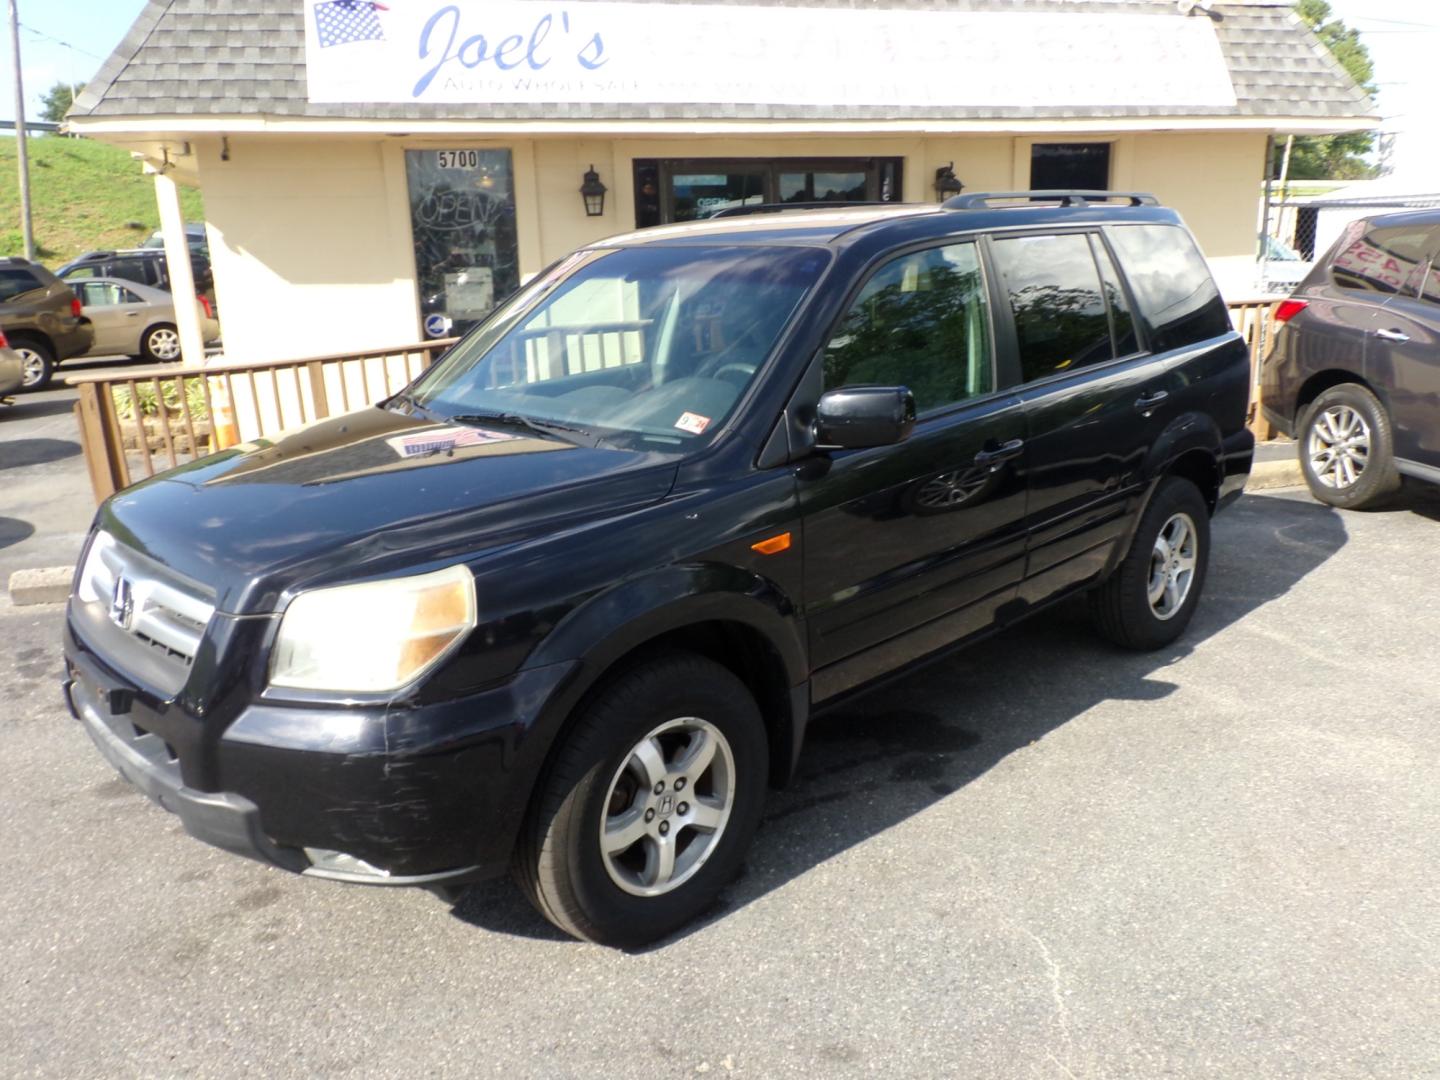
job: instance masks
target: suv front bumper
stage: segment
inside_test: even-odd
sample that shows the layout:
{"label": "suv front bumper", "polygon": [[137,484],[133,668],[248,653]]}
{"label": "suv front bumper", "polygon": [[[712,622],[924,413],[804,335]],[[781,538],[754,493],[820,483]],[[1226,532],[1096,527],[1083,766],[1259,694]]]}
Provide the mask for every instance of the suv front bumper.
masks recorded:
{"label": "suv front bumper", "polygon": [[[543,702],[573,668],[570,664],[530,670],[495,688],[454,701],[404,709],[327,706],[298,709],[250,703],[217,736],[193,734],[205,721],[180,712],[177,702],[156,700],[113,670],[67,628],[65,697],[103,757],[126,779],[160,807],[176,815],[189,835],[225,850],[304,875],[371,884],[432,886],[480,880],[504,872],[538,766],[530,759],[535,740],[525,740]],[[217,790],[203,790],[185,779],[204,773],[218,776]],[[213,762],[213,769],[196,768],[200,755]]]}

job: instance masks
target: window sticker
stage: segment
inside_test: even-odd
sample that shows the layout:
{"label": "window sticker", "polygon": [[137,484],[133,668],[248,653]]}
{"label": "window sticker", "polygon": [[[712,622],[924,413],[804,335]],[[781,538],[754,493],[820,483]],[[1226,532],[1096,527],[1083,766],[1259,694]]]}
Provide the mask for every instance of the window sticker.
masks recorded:
{"label": "window sticker", "polygon": [[411,435],[393,437],[385,440],[398,456],[405,458],[441,453],[451,453],[455,450],[514,440],[521,436],[463,426],[445,426]]}
{"label": "window sticker", "polygon": [[696,435],[703,433],[711,422],[711,418],[685,411],[673,426],[678,429]]}

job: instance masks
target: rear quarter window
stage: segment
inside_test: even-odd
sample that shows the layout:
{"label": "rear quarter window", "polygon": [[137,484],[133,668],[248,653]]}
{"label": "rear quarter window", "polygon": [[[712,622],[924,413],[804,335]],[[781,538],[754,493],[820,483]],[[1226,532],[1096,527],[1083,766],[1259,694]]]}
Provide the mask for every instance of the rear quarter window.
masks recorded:
{"label": "rear quarter window", "polygon": [[34,274],[27,270],[15,268],[2,268],[0,272],[0,302],[9,301],[30,292],[43,289],[45,284]]}
{"label": "rear quarter window", "polygon": [[1110,227],[1107,232],[1129,281],[1144,322],[1149,327],[1150,351],[1161,352],[1183,347],[1227,333],[1232,329],[1230,317],[1205,261],[1189,232],[1177,225],[1128,225]]}

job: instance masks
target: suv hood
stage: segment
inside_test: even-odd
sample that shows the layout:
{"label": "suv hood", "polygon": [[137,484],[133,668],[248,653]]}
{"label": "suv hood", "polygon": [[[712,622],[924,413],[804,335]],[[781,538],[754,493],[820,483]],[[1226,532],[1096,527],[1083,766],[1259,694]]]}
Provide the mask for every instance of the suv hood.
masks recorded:
{"label": "suv hood", "polygon": [[668,494],[677,471],[673,456],[617,449],[585,448],[503,425],[492,429],[453,425],[398,414],[377,407],[311,424],[270,442],[262,439],[175,469],[115,495],[102,509],[99,525],[123,543],[169,567],[214,597],[218,610],[240,615],[279,610],[282,592],[295,586],[349,580],[435,560],[464,558],[478,551],[579,526],[599,516],[650,505]]}

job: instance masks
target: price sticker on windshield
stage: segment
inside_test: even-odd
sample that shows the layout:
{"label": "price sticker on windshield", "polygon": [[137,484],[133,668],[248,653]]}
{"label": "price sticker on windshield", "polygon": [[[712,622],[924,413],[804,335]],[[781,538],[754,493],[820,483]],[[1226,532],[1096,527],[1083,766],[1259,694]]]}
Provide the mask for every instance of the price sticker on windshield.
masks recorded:
{"label": "price sticker on windshield", "polygon": [[686,411],[673,426],[678,429],[696,435],[703,433],[711,422],[710,418]]}

